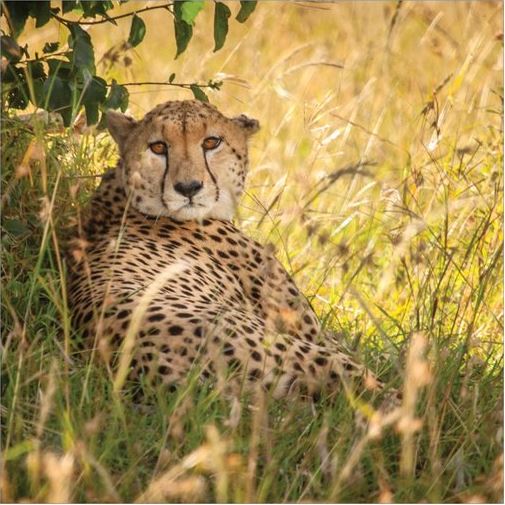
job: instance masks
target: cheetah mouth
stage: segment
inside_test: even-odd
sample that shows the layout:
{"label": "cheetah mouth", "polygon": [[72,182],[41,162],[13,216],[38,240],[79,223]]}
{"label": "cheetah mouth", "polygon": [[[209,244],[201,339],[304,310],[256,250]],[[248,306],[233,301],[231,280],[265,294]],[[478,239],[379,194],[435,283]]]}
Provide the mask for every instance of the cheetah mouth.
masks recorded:
{"label": "cheetah mouth", "polygon": [[174,201],[166,200],[162,198],[162,202],[164,207],[170,212],[178,212],[184,209],[188,209],[203,208],[207,206],[202,203],[196,202],[194,200],[190,199],[184,202],[178,201]]}
{"label": "cheetah mouth", "polygon": [[166,215],[181,220],[203,219],[210,213],[215,206],[215,202],[209,201],[208,195],[198,195],[194,198],[182,198],[176,195],[169,194],[163,196],[161,199],[162,205],[164,206]]}
{"label": "cheetah mouth", "polygon": [[199,208],[204,208],[207,206],[201,203],[193,202],[191,199],[190,201],[180,207],[179,210],[181,210],[187,208],[192,208],[190,209]]}
{"label": "cheetah mouth", "polygon": [[183,220],[190,220],[194,219],[203,218],[207,212],[207,206],[201,203],[190,201],[181,205],[170,207],[168,206],[166,207],[172,217]]}

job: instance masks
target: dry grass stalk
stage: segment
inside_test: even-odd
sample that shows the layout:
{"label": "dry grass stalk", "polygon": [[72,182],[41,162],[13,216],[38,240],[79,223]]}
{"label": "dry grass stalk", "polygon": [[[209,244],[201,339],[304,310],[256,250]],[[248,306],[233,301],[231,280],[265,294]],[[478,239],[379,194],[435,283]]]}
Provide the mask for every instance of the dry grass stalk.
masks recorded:
{"label": "dry grass stalk", "polygon": [[250,408],[252,411],[252,427],[249,445],[249,450],[245,480],[245,501],[251,503],[255,502],[256,492],[255,485],[256,477],[256,473],[259,456],[259,446],[262,435],[262,428],[264,424],[264,417],[266,413],[266,393],[259,385],[254,392],[253,402],[251,403]]}
{"label": "dry grass stalk", "polygon": [[[241,203],[240,229],[262,243],[273,242],[278,254],[329,328],[341,330],[345,341],[349,335],[362,335],[360,346],[372,348],[367,363],[384,364],[392,381],[407,379],[398,365],[398,352],[415,329],[421,328],[430,344],[440,383],[428,389],[426,423],[415,433],[419,388],[400,412],[404,477],[397,472],[395,445],[380,439],[385,420],[373,413],[362,443],[350,419],[358,404],[337,394],[338,409],[327,408],[331,422],[326,443],[339,467],[326,487],[320,483],[320,459],[304,456],[318,450],[324,458],[323,433],[314,433],[298,405],[282,404],[284,421],[272,425],[272,444],[264,443],[265,431],[260,420],[250,447],[255,449],[249,500],[294,502],[309,497],[315,501],[389,501],[397,488],[399,499],[439,501],[501,501],[503,484],[501,452],[503,419],[489,413],[502,410],[502,318],[503,110],[503,4],[498,2],[366,3],[346,2],[304,7],[286,2],[281,10],[261,4],[247,23],[229,33],[224,52],[212,53],[205,26],[212,28],[212,9],[204,8],[186,55],[174,61],[165,30],[156,30],[160,16],[146,16],[147,40],[128,54],[130,77],[143,82],[173,73],[192,80],[205,80],[220,73],[233,76],[220,92],[209,94],[210,101],[229,114],[256,113],[264,126],[252,142],[248,192]],[[179,438],[152,447],[167,423],[160,410],[149,416],[110,407],[109,376],[94,364],[94,350],[83,374],[68,326],[69,319],[56,278],[64,271],[58,264],[58,241],[79,204],[75,179],[89,192],[97,172],[114,163],[115,151],[103,133],[78,136],[37,126],[28,128],[5,116],[2,149],[4,286],[2,381],[5,438],[1,477],[2,501],[46,501],[50,487],[43,468],[42,444],[57,453],[58,441],[69,425],[89,437],[90,459],[75,450],[75,460],[97,473],[96,483],[77,477],[67,496],[109,500],[112,495],[92,458],[99,462],[124,500],[139,496],[140,468],[149,471],[152,453],[160,450],[160,467],[164,470],[179,462],[178,473],[166,479],[164,488],[146,498],[171,501],[216,501],[216,492],[197,471],[214,472],[206,442],[193,460],[184,460],[200,442],[200,428],[211,413],[229,421],[230,446],[245,447],[243,428],[253,417],[245,410],[239,424],[238,407],[216,399],[215,389],[204,399],[206,411],[195,394],[194,423],[180,421]],[[64,404],[56,400],[44,413],[38,407],[39,377],[48,376],[53,358],[61,365],[61,386],[69,391]],[[130,111],[138,116],[157,102],[191,97],[185,89],[131,90]],[[90,28],[97,63],[130,27],[125,18],[117,29],[106,23]],[[64,33],[54,19],[38,30],[28,21],[23,41],[40,54],[47,40],[60,40]],[[247,472],[239,475],[240,457],[227,453],[223,465],[228,471],[228,500],[244,500]],[[336,169],[365,156],[378,162],[367,170],[374,180],[359,172],[340,174]],[[467,370],[461,386],[461,367],[472,353],[485,359],[481,369]],[[267,449],[284,466],[282,478],[272,477],[272,466],[264,465]],[[62,332],[74,359],[71,370],[59,347]],[[120,83],[125,77],[120,58],[108,68]],[[92,418],[103,411],[103,426],[85,426],[84,411]],[[370,487],[351,485],[358,468]],[[87,268],[85,244],[76,250],[82,268]],[[159,48],[156,66],[149,65],[153,47]],[[288,310],[280,315],[287,327],[293,322]],[[355,439],[354,452],[338,450]],[[408,478],[415,467],[416,483]],[[372,459],[372,470],[362,463]],[[50,389],[46,383],[44,406]]]}
{"label": "dry grass stalk", "polygon": [[42,436],[44,427],[53,405],[53,400],[56,389],[57,362],[53,359],[48,377],[48,381],[45,392],[41,392],[41,397],[39,415],[39,419],[36,428],[36,435],[39,440]]}
{"label": "dry grass stalk", "polygon": [[120,503],[122,500],[114,485],[113,480],[106,468],[103,466],[87,448],[83,442],[77,442],[75,449],[76,453],[81,461],[83,465],[89,465],[94,468],[101,480],[104,486],[107,499],[115,502]]}
{"label": "dry grass stalk", "polygon": [[74,477],[75,461],[73,453],[69,453],[59,456],[51,452],[47,452],[42,455],[42,465],[46,476],[49,482],[49,488],[46,501],[49,503],[70,503],[72,498],[73,486],[75,482],[73,478]]}
{"label": "dry grass stalk", "polygon": [[431,380],[431,375],[428,364],[425,357],[425,352],[427,343],[426,338],[421,332],[413,334],[410,344],[407,360],[403,396],[403,400],[401,408],[401,416],[397,424],[397,429],[400,433],[402,438],[402,446],[400,464],[400,473],[406,477],[413,477],[415,465],[415,443],[414,434],[422,428],[422,421],[416,415],[416,404],[420,390],[428,384]]}
{"label": "dry grass stalk", "polygon": [[113,388],[116,393],[121,390],[128,375],[130,364],[132,359],[136,341],[136,336],[140,329],[142,324],[143,318],[152,300],[165,284],[169,280],[189,267],[185,261],[180,261],[165,268],[161,274],[149,285],[139,300],[132,313],[131,321],[127,331],[122,345],[118,368],[113,383]]}
{"label": "dry grass stalk", "polygon": [[229,453],[228,443],[221,438],[215,426],[210,425],[206,429],[207,442],[192,452],[179,463],[163,473],[151,482],[146,490],[136,499],[135,503],[149,503],[163,501],[169,499],[176,499],[184,501],[193,500],[202,500],[207,488],[203,477],[196,475],[187,475],[189,471],[195,470],[212,474],[216,480],[215,488],[216,498],[218,502],[224,503],[228,501],[230,481],[230,473],[236,471],[240,466],[240,457]]}

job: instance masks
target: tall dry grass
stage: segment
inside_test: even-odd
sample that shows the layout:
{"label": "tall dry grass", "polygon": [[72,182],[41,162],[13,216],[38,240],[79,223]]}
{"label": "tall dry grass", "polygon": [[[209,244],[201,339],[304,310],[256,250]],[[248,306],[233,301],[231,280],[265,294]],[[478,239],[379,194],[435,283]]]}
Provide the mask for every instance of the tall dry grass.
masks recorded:
{"label": "tall dry grass", "polygon": [[[80,351],[70,325],[65,288],[66,265],[61,253],[69,229],[104,169],[115,162],[115,149],[106,135],[92,131],[47,132],[42,124],[31,129],[8,114],[2,123],[3,284],[2,311],[2,496],[4,501],[354,501],[496,501],[502,499],[503,237],[503,84],[502,3],[495,2],[349,2],[338,3],[262,2],[246,25],[232,24],[224,50],[212,53],[212,18],[209,6],[200,14],[190,47],[176,62],[170,16],[146,15],[147,37],[139,47],[125,52],[120,47],[129,34],[129,21],[90,28],[100,71],[119,82],[164,81],[174,71],[179,82],[223,79],[223,88],[209,98],[228,115],[244,112],[261,120],[262,129],[251,145],[251,173],[237,219],[245,233],[276,248],[278,256],[313,303],[324,324],[338,333],[372,369],[405,393],[401,410],[384,417],[367,405],[370,421],[366,428],[356,423],[355,409],[342,394],[331,404],[323,399],[314,406],[273,401],[264,395],[228,400],[211,387],[197,387],[195,379],[174,394],[155,389],[140,406],[130,390],[118,397],[110,377],[94,357]],[[130,88],[130,113],[140,115],[162,101],[190,97],[187,91],[167,86]],[[49,40],[65,41],[65,30],[54,24],[41,30],[28,27],[23,37],[33,49]],[[129,2],[119,9],[126,12],[146,2]]]}

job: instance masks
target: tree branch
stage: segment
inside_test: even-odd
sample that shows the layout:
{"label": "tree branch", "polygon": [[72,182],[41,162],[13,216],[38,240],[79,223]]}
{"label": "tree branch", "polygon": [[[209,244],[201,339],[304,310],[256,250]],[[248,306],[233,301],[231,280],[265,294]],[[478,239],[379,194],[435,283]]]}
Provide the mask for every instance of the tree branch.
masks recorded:
{"label": "tree branch", "polygon": [[17,62],[16,64],[25,64],[27,63],[40,61],[44,61],[51,58],[59,56],[64,56],[72,52],[70,49],[66,49],[68,50],[64,50],[52,53],[46,54],[44,54],[36,58],[28,58]]}
{"label": "tree branch", "polygon": [[[160,85],[181,87],[185,88],[189,88],[192,86],[197,86],[200,88],[210,88],[215,89],[219,87],[222,83],[220,81],[216,82],[211,82],[206,84],[190,83],[184,83],[168,82],[164,81],[160,82],[151,81],[147,82],[142,82],[120,83],[116,83],[116,85],[123,86],[131,86],[154,85]],[[112,84],[107,84],[108,87],[112,86]]]}
{"label": "tree branch", "polygon": [[57,14],[51,13],[52,17],[62,24],[69,25],[75,24],[82,25],[95,25],[118,20],[124,18],[132,16],[136,14],[148,11],[160,9],[164,9],[168,10],[172,15],[173,13],[171,9],[173,3],[167,3],[165,4],[152,6],[143,8],[138,10],[123,14],[112,17],[108,16],[100,20],[94,21],[71,20],[58,16]]}

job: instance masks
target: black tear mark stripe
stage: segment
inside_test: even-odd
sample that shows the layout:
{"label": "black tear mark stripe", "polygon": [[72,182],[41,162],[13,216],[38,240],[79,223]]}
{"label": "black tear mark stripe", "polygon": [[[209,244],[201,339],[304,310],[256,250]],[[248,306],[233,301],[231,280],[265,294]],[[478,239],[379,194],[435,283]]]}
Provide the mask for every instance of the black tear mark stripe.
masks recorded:
{"label": "black tear mark stripe", "polygon": [[[166,148],[167,148],[165,156],[165,167],[162,178],[161,183],[161,202],[164,207],[167,207],[164,201],[164,197],[166,181],[168,175],[169,167],[169,149],[167,144],[166,143]],[[163,135],[166,139],[165,131],[164,133],[165,127],[165,125],[163,125],[162,130]]]}
{"label": "black tear mark stripe", "polygon": [[166,180],[168,175],[169,167],[169,154],[168,149],[167,147],[167,152],[165,156],[165,167],[162,178],[161,185],[161,197],[162,203],[164,206],[164,199],[163,201],[165,190]]}
{"label": "black tear mark stripe", "polygon": [[216,189],[216,194],[215,199],[216,203],[219,200],[220,192],[215,175],[213,173],[210,169],[207,158],[205,149],[202,148],[203,155],[206,169],[210,176],[214,184]]}

